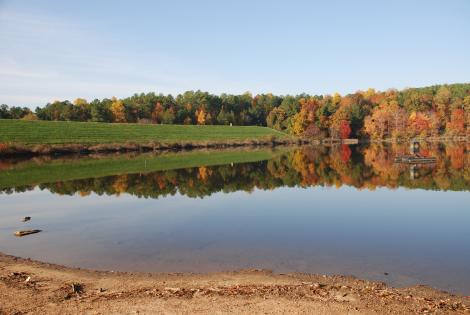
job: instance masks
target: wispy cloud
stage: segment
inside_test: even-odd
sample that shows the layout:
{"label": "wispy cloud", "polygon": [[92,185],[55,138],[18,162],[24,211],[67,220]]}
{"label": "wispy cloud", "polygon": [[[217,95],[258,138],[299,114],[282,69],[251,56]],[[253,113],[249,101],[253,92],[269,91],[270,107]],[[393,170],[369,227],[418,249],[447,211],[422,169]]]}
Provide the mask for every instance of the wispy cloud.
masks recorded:
{"label": "wispy cloud", "polygon": [[0,103],[34,107],[58,99],[73,99],[77,97],[84,97],[90,99],[114,96],[123,97],[138,92],[155,91],[165,93],[176,93],[189,89],[203,88],[210,85],[215,89],[222,80],[215,72],[211,75],[208,69],[198,69],[198,65],[186,64],[161,50],[157,51],[141,51],[126,47],[117,38],[111,38],[87,26],[80,25],[71,21],[51,16],[38,15],[33,12],[20,12],[4,9],[0,14],[0,41],[4,44],[0,52]]}

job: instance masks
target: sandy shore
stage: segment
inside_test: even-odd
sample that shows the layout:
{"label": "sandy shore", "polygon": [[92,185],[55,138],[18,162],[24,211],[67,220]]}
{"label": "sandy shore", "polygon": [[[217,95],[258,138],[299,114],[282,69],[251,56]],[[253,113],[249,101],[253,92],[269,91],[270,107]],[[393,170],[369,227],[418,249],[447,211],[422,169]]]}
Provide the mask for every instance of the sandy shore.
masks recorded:
{"label": "sandy shore", "polygon": [[33,261],[0,254],[0,314],[153,314],[157,313],[178,314],[211,314],[232,313],[247,314],[260,313],[279,314],[283,313],[328,314],[448,314],[470,314],[470,298],[453,295],[422,286],[396,289],[379,282],[366,281],[344,276],[328,276],[304,274],[274,274],[268,271],[256,270],[207,274],[158,274],[105,272],[76,269]]}

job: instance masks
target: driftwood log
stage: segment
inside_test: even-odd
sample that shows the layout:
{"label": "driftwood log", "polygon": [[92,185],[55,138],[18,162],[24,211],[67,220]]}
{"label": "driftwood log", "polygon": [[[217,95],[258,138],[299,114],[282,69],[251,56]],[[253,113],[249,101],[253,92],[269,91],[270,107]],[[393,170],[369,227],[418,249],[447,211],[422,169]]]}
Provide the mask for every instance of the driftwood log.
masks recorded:
{"label": "driftwood log", "polygon": [[15,236],[19,236],[20,237],[32,234],[35,234],[41,232],[41,230],[35,229],[33,230],[27,230],[17,231],[15,232]]}

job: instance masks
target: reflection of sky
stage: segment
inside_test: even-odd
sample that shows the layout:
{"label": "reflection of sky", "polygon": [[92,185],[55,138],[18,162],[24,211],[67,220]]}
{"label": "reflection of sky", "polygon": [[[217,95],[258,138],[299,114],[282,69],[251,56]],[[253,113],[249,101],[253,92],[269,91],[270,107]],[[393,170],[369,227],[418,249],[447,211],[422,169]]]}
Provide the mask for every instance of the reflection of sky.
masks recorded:
{"label": "reflection of sky", "polygon": [[[470,220],[470,194],[463,192],[442,192],[402,189],[392,190],[361,191],[348,187],[337,188],[282,188],[271,191],[238,192],[229,194],[218,193],[203,199],[193,199],[178,195],[157,199],[141,199],[127,195],[116,196],[61,196],[37,189],[30,192],[1,196],[0,251],[15,255],[63,264],[92,268],[123,270],[162,271],[192,271],[199,272],[257,267],[285,271],[300,271],[320,273],[341,273],[388,281],[396,285],[426,283],[444,289],[470,294],[470,231],[468,227]],[[14,231],[25,227],[44,229],[40,234],[19,238],[13,236]],[[25,223],[20,222],[23,216],[32,216],[32,221]]]}

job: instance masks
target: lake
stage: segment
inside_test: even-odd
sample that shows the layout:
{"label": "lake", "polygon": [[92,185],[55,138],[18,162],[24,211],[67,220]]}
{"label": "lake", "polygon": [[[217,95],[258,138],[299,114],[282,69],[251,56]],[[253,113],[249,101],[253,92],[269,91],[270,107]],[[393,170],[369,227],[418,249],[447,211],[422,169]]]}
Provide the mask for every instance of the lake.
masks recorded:
{"label": "lake", "polygon": [[[276,272],[303,272],[325,274],[345,274],[368,279],[383,281],[394,286],[424,284],[455,293],[470,295],[470,145],[433,143],[422,145],[419,154],[426,157],[436,157],[436,163],[411,165],[394,163],[395,157],[409,153],[408,145],[388,145],[276,148],[205,151],[58,157],[4,158],[0,161],[0,252],[68,266],[105,270],[159,272],[207,272],[254,268],[272,269]],[[38,234],[16,237],[13,232],[26,229],[42,229]],[[31,220],[22,222],[27,215]]]}

